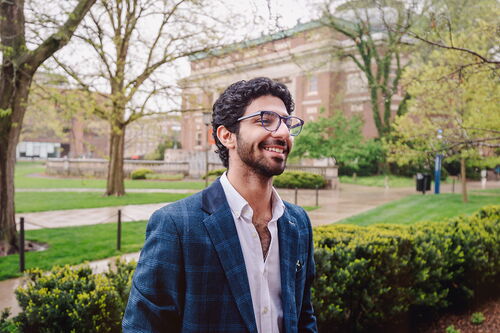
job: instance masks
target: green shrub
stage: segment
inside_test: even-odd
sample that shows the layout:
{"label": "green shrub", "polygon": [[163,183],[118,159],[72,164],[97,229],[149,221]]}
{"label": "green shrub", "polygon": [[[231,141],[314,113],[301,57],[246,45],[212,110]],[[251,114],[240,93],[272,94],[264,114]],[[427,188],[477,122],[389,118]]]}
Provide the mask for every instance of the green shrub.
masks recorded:
{"label": "green shrub", "polygon": [[3,309],[0,315],[0,332],[5,333],[17,333],[20,331],[19,330],[13,319],[9,318],[10,314],[10,308],[7,308]]}
{"label": "green shrub", "polygon": [[471,323],[475,325],[480,325],[485,321],[485,317],[483,313],[481,312],[476,312],[471,315]]}
{"label": "green shrub", "polygon": [[208,176],[210,180],[210,178],[216,178],[221,176],[227,169],[226,168],[222,168],[220,169],[210,170],[208,173],[202,176],[202,179],[206,179],[207,175]]}
{"label": "green shrub", "polygon": [[445,332],[448,333],[461,333],[461,331],[460,330],[455,328],[454,325],[451,325],[447,327]]}
{"label": "green shrub", "polygon": [[134,263],[128,264],[117,261],[116,270],[103,274],[93,274],[88,265],[75,268],[68,267],[56,268],[46,273],[36,269],[28,272],[26,286],[16,289],[16,295],[22,311],[15,319],[17,325],[22,332],[121,332],[121,320],[127,300]]}
{"label": "green shrub", "polygon": [[132,170],[131,177],[133,179],[146,179],[146,175],[154,173],[153,172],[153,171],[149,169],[144,168],[140,168],[133,171]]}
{"label": "green shrub", "polygon": [[149,173],[148,175],[147,173],[145,179],[152,180],[156,180],[175,181],[179,181],[183,180],[185,176],[183,173],[171,174],[163,174]]}
{"label": "green shrub", "polygon": [[460,217],[441,222],[421,223],[409,226],[395,225],[382,225],[366,227],[347,225],[335,225],[315,228],[315,255],[317,275],[313,285],[313,300],[320,330],[332,332],[332,326],[339,332],[364,332],[390,321],[395,322],[405,314],[426,311],[437,311],[453,304],[458,305],[471,298],[475,291],[485,286],[495,288],[500,275],[500,206],[490,206],[482,209],[473,217]]}
{"label": "green shrub", "polygon": [[320,188],[324,188],[327,182],[322,176],[315,174],[306,172],[298,171],[287,171],[282,174],[278,176],[274,177],[273,183],[275,187],[280,188],[304,188],[313,189],[317,186]]}

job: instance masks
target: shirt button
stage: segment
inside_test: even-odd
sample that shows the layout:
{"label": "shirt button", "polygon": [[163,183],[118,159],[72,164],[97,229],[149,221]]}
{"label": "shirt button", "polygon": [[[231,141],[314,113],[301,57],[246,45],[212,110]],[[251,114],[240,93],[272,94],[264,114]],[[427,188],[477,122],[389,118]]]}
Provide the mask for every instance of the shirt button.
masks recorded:
{"label": "shirt button", "polygon": [[268,312],[268,308],[266,305],[263,309],[262,313],[265,314],[269,313]]}

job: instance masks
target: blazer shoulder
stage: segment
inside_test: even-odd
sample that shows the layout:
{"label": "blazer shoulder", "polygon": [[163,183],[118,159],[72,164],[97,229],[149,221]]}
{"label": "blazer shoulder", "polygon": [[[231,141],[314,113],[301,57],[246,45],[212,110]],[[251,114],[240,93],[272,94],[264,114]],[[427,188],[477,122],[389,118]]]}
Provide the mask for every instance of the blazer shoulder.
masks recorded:
{"label": "blazer shoulder", "polygon": [[286,201],[283,201],[286,210],[293,216],[297,218],[308,218],[306,211],[301,207],[297,205],[290,203]]}
{"label": "blazer shoulder", "polygon": [[199,192],[188,197],[166,205],[154,212],[149,219],[148,230],[168,228],[176,227],[177,230],[182,230],[184,225],[203,219],[204,215],[201,209],[202,205],[202,194]]}

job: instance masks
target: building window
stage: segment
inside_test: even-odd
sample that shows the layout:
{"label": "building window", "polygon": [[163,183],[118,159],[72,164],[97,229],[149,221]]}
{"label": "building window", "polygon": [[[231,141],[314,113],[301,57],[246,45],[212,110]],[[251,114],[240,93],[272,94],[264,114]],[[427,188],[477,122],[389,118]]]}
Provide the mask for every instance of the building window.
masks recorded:
{"label": "building window", "polygon": [[317,107],[307,107],[306,109],[306,113],[309,114],[316,114],[317,112]]}
{"label": "building window", "polygon": [[352,73],[347,75],[346,82],[347,80],[346,87],[346,92],[349,94],[357,94],[365,92],[368,87],[367,77],[358,72],[355,73]]}
{"label": "building window", "polygon": [[317,76],[313,76],[315,75],[308,77],[308,95],[312,95],[317,94],[318,90],[318,81]]}
{"label": "building window", "polygon": [[201,146],[202,144],[202,133],[203,132],[199,131],[197,132],[196,133],[196,146]]}

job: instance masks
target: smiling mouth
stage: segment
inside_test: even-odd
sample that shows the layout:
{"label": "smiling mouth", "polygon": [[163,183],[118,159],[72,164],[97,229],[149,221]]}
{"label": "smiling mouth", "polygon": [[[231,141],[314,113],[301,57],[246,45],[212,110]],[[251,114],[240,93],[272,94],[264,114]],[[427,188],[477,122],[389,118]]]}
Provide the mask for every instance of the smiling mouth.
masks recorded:
{"label": "smiling mouth", "polygon": [[282,154],[284,153],[284,149],[283,148],[271,147],[265,147],[264,149],[268,151],[274,152]]}

